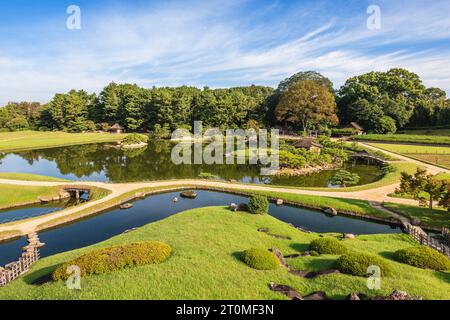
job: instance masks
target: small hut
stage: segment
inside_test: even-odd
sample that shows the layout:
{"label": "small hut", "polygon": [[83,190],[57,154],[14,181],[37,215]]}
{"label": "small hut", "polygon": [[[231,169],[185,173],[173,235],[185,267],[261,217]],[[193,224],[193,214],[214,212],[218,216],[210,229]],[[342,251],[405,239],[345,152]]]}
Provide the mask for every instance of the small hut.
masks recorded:
{"label": "small hut", "polygon": [[364,134],[364,128],[357,123],[355,122],[351,122],[348,126],[347,128],[350,128],[355,130],[357,135],[361,135]]}
{"label": "small hut", "polygon": [[303,138],[303,139],[296,141],[292,146],[296,148],[300,148],[308,150],[313,152],[320,153],[323,146],[315,141],[315,139],[311,138]]}
{"label": "small hut", "polygon": [[110,127],[108,131],[113,134],[120,134],[124,132],[124,128],[117,123],[115,124],[114,125]]}

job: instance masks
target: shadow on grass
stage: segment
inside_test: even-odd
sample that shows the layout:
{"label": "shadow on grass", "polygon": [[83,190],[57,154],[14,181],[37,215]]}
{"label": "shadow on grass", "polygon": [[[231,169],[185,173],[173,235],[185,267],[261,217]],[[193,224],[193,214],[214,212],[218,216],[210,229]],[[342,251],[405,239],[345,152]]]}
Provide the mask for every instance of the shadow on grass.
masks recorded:
{"label": "shadow on grass", "polygon": [[309,250],[309,244],[305,243],[293,243],[289,245],[289,247],[298,252],[303,253],[305,251]]}
{"label": "shadow on grass", "polygon": [[37,286],[45,284],[52,281],[52,274],[55,269],[60,266],[59,265],[58,263],[57,265],[55,265],[43,268],[31,273],[26,274],[23,278],[26,283],[30,285],[37,285]]}

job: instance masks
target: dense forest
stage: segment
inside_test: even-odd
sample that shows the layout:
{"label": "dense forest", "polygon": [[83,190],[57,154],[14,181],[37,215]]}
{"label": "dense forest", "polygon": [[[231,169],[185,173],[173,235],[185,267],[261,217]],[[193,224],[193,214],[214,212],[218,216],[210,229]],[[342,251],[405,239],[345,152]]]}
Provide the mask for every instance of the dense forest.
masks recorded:
{"label": "dense forest", "polygon": [[426,88],[418,75],[403,69],[392,69],[386,72],[372,72],[351,78],[337,91],[333,89],[333,84],[329,79],[314,71],[300,72],[281,82],[277,89],[261,86],[238,87],[223,89],[200,88],[184,86],[180,87],[144,88],[131,84],[122,84],[110,83],[99,94],[89,93],[83,90],[73,90],[64,94],[56,94],[50,102],[44,105],[34,102],[10,103],[0,109],[0,131],[35,130],[62,130],[70,132],[105,130],[115,123],[122,125],[128,132],[147,132],[162,128],[169,130],[180,128],[192,128],[193,121],[203,121],[204,127],[235,128],[281,127],[288,128],[293,132],[313,130],[324,130],[330,127],[344,126],[353,120],[363,126],[367,131],[379,133],[392,133],[409,126],[434,126],[450,124],[450,101],[443,90],[436,88]]}

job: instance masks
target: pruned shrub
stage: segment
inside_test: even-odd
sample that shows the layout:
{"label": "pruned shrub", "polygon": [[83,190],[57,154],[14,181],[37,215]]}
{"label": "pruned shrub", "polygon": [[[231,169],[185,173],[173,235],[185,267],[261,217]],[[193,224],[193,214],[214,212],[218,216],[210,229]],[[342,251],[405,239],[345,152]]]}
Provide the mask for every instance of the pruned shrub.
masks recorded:
{"label": "pruned shrub", "polygon": [[345,254],[338,258],[336,262],[337,269],[343,273],[358,276],[368,276],[368,268],[371,266],[378,266],[381,272],[381,276],[385,276],[391,273],[391,268],[387,261],[379,257],[373,255],[362,253],[358,253],[355,252],[351,253]]}
{"label": "pruned shrub", "polygon": [[416,267],[426,269],[440,270],[444,271],[446,270],[450,270],[450,260],[444,255],[428,247],[422,246],[415,247],[411,247],[399,250],[395,252],[394,257],[397,261]]}
{"label": "pruned shrub", "polygon": [[134,133],[126,136],[121,142],[122,145],[132,145],[136,144],[147,143],[149,139],[146,135],[139,134],[135,133]]}
{"label": "pruned shrub", "polygon": [[135,243],[103,249],[95,250],[80,257],[63,264],[54,271],[52,275],[53,280],[67,280],[70,275],[66,272],[68,267],[73,266],[79,267],[81,272],[82,277],[89,275],[97,275],[128,268],[144,265],[161,263],[167,259],[171,253],[171,249],[168,244],[156,241],[147,241],[149,242]]}
{"label": "pruned shrub", "polygon": [[347,253],[348,251],[344,244],[343,244],[338,240],[334,238],[328,237],[326,237],[322,238],[316,239],[310,242],[310,249],[311,251],[315,251],[321,254],[331,254],[338,255]]}
{"label": "pruned shrub", "polygon": [[267,214],[269,211],[269,202],[266,196],[255,195],[249,198],[249,212],[253,214]]}
{"label": "pruned shrub", "polygon": [[252,268],[259,270],[271,270],[275,269],[279,266],[279,262],[276,256],[272,253],[267,250],[259,249],[252,248],[252,249],[247,250],[242,253],[242,261]]}

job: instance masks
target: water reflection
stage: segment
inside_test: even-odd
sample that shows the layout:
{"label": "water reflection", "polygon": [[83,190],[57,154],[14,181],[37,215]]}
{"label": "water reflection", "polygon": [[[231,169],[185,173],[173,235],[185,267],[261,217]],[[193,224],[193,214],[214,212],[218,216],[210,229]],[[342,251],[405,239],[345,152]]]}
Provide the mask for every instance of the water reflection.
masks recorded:
{"label": "water reflection", "polygon": [[[171,158],[172,143],[168,141],[152,141],[147,148],[130,150],[119,150],[107,144],[93,144],[45,149],[3,154],[0,159],[0,172],[15,172],[39,174],[74,180],[88,180],[118,182],[128,182],[152,180],[166,180],[184,178],[197,178],[200,173],[205,172],[213,174],[224,180],[234,180],[247,183],[269,184],[311,187],[327,187],[333,171],[325,171],[307,176],[295,177],[265,177],[259,175],[259,167],[254,165],[176,165],[172,163]],[[377,166],[356,165],[346,168],[352,172],[358,173],[361,177],[359,184],[366,184],[377,180],[382,176]]]}

